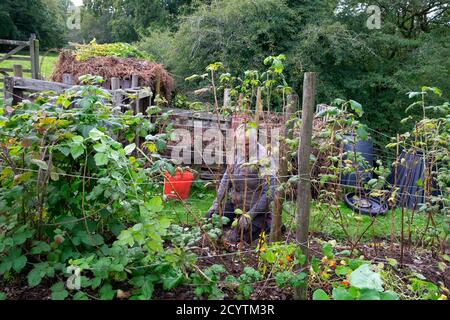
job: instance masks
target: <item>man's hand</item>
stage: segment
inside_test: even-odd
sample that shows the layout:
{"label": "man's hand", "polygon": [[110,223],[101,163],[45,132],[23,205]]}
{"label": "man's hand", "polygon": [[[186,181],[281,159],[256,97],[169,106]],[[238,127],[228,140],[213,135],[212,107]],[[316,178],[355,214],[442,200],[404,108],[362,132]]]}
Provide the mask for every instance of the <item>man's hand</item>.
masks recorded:
{"label": "man's hand", "polygon": [[238,225],[239,223],[239,228],[243,230],[247,230],[251,222],[251,217],[247,214],[242,214],[239,220]]}
{"label": "man's hand", "polygon": [[216,212],[215,208],[210,208],[206,214],[207,219],[208,218],[212,218],[212,215],[216,213]]}

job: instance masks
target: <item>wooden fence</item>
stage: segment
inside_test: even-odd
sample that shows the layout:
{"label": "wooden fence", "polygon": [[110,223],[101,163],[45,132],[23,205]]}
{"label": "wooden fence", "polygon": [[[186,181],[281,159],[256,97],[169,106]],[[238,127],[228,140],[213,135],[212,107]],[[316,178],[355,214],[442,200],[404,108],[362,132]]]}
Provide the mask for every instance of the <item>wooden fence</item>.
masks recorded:
{"label": "wooden fence", "polygon": [[[237,126],[245,120],[254,121],[254,115],[225,116],[216,114],[211,112],[200,112],[184,109],[164,108],[163,112],[171,111],[168,121],[174,129],[181,129],[178,139],[168,142],[167,148],[163,155],[166,158],[172,158],[172,153],[182,138],[187,139],[191,139],[189,149],[182,151],[190,154],[190,161],[189,166],[195,168],[200,174],[200,178],[205,179],[217,179],[219,174],[225,170],[226,166],[226,158],[228,143],[227,138],[230,138]],[[285,121],[285,115],[265,112],[261,112],[258,128],[259,137],[258,141],[265,145],[271,143],[272,136],[271,135],[273,129],[279,129],[283,128]],[[221,143],[223,159],[221,164],[207,164],[203,157],[203,153],[211,142],[211,133],[219,135],[218,128],[223,137],[214,141]],[[183,139],[183,144],[187,141]]]}
{"label": "wooden fence", "polygon": [[[0,39],[0,45],[10,47],[8,48],[14,47],[8,52],[0,55],[0,74],[2,75],[0,78],[0,83],[4,82],[4,77],[12,75],[18,76],[16,68],[5,67],[1,67],[5,61],[24,61],[30,63],[30,68],[22,68],[22,74],[29,74],[32,79],[40,79],[39,54],[39,41],[33,33],[28,41],[20,41],[16,40]],[[19,52],[27,48],[29,48],[29,56],[18,55]]]}
{"label": "wooden fence", "polygon": [[[14,72],[16,76],[9,76],[5,77],[5,84],[4,89],[5,103],[14,105],[26,98],[26,93],[33,93],[43,91],[54,91],[58,93],[73,86],[67,83],[51,82],[42,80],[25,78],[22,77],[22,67],[19,65],[14,65]],[[119,79],[115,78],[111,78],[111,88],[104,88],[111,93],[115,105],[124,105],[128,102],[128,96],[134,96],[134,103],[136,106],[138,112],[143,112],[144,108],[148,107],[152,93],[149,87],[142,87],[132,86],[128,88],[121,88]],[[138,78],[133,75],[133,85],[137,84]]]}

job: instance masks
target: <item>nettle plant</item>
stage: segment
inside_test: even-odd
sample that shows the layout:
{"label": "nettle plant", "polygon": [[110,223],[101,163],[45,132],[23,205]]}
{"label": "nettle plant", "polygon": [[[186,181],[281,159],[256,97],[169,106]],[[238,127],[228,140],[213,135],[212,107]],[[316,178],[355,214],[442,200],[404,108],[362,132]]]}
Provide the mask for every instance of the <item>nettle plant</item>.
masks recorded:
{"label": "nettle plant", "polygon": [[[6,282],[19,272],[28,271],[28,284],[36,287],[45,277],[52,278],[58,275],[69,276],[66,269],[69,264],[79,267],[79,271],[88,270],[82,281],[82,288],[100,289],[100,298],[112,297],[111,290],[114,281],[126,280],[136,288],[133,298],[150,298],[153,284],[160,283],[167,289],[178,284],[183,273],[181,265],[191,263],[193,258],[175,246],[169,250],[163,250],[163,239],[171,222],[160,214],[164,204],[156,189],[164,171],[175,172],[173,165],[159,156],[158,149],[163,147],[168,134],[157,134],[156,129],[161,123],[150,123],[142,114],[134,115],[129,111],[123,113],[113,108],[109,93],[98,86],[102,79],[98,77],[84,76],[80,78],[82,85],[73,87],[57,95],[52,92],[41,93],[31,101],[25,100],[10,110],[0,109],[0,274]],[[69,294],[62,283],[58,283],[52,288],[55,298],[65,298]],[[136,133],[148,140],[140,148],[134,144]],[[86,298],[86,294],[80,291],[73,298]],[[158,107],[150,107],[149,112],[158,112]],[[163,115],[156,121],[164,121],[168,115]]]}

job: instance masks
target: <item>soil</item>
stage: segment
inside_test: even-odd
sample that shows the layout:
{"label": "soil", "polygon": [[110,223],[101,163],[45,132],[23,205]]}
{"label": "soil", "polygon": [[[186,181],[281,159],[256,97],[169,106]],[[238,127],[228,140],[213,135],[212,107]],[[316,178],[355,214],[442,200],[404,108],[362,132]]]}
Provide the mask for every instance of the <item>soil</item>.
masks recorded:
{"label": "soil", "polygon": [[[256,246],[244,245],[240,250],[244,252],[241,256],[235,253],[240,249],[238,247],[226,246],[220,243],[213,249],[205,247],[197,252],[198,256],[198,267],[202,270],[214,264],[223,264],[230,274],[238,277],[245,266],[257,267],[258,258],[255,252],[245,252],[252,249]],[[407,274],[413,272],[421,273],[426,279],[438,285],[443,284],[447,289],[450,285],[450,269],[448,265],[443,273],[437,266],[442,260],[429,249],[417,248],[413,250],[405,248],[403,258],[403,266],[398,266],[397,272]],[[38,286],[31,288],[27,285],[26,277],[21,277],[7,283],[0,281],[0,291],[5,292],[8,300],[50,300],[52,281],[45,280]],[[391,252],[390,244],[384,240],[358,245],[359,254],[368,260],[388,264],[386,259],[391,258],[401,263],[401,248],[396,244]],[[279,289],[272,280],[255,283],[252,299],[273,300],[286,300],[293,299],[293,292]],[[192,287],[188,285],[182,285],[168,292],[156,286],[153,299],[158,300],[169,300],[173,299],[182,300],[196,299]],[[330,240],[329,236],[315,237],[310,243],[310,252],[320,259],[322,257],[321,250],[321,242]],[[335,247],[335,253],[350,247],[338,243]],[[234,299],[234,293],[225,291],[225,299]],[[310,288],[310,296],[315,288]],[[128,288],[121,288],[124,292]]]}

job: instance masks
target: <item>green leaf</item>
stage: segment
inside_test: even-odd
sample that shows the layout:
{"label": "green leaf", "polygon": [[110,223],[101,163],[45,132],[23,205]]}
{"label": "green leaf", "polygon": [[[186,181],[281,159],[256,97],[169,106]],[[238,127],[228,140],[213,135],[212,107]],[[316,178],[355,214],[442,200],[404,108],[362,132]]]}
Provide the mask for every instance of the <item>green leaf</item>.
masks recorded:
{"label": "green leaf", "polygon": [[92,140],[97,141],[101,139],[101,138],[105,136],[105,134],[97,129],[95,128],[94,128],[89,131],[89,136]]}
{"label": "green leaf", "polygon": [[164,209],[162,197],[158,196],[153,196],[148,202],[148,206],[152,212],[159,212]]}
{"label": "green leaf", "polygon": [[318,289],[314,291],[313,296],[313,300],[330,300],[330,299],[324,290],[320,289]]}
{"label": "green leaf", "polygon": [[32,159],[30,162],[37,165],[40,169],[44,170],[48,170],[48,164],[46,162],[39,159]]}
{"label": "green leaf", "polygon": [[95,154],[94,158],[97,166],[102,166],[107,164],[109,159],[106,153],[100,153],[102,152]]}
{"label": "green leaf", "polygon": [[361,289],[372,289],[378,291],[383,291],[382,282],[380,274],[373,272],[368,264],[363,264],[351,273],[349,277],[350,284],[355,287]]}
{"label": "green leaf", "polygon": [[72,144],[70,147],[70,152],[74,160],[75,160],[84,153],[84,146],[81,144]]}
{"label": "green leaf", "polygon": [[101,143],[96,143],[98,144],[93,145],[93,149],[97,152],[105,152],[107,150],[107,146],[106,145]]}
{"label": "green leaf", "polygon": [[442,92],[439,88],[435,87],[431,87],[433,88],[430,88],[435,94],[441,97],[442,96]]}
{"label": "green leaf", "polygon": [[171,290],[181,284],[183,280],[183,276],[184,275],[180,274],[174,277],[168,277],[163,280],[163,289],[166,290]]}
{"label": "green leaf", "polygon": [[416,182],[416,184],[418,187],[422,187],[423,185],[423,181],[420,177]]}
{"label": "green leaf", "polygon": [[317,273],[320,271],[319,265],[319,261],[314,255],[313,258],[311,260],[311,266],[314,272]]}
{"label": "green leaf", "polygon": [[361,289],[360,301],[361,300],[380,300],[380,292],[374,289]]}
{"label": "green leaf", "polygon": [[5,293],[4,292],[0,292],[0,300],[6,300],[7,297]]}
{"label": "green leaf", "polygon": [[301,272],[296,274],[289,280],[289,284],[293,287],[303,286],[306,284],[305,279],[307,275],[303,272]]}
{"label": "green leaf", "polygon": [[159,221],[161,228],[166,229],[170,226],[170,219],[167,217],[161,217]]}
{"label": "green leaf", "polygon": [[76,293],[73,297],[74,300],[89,300],[89,298],[86,294],[86,293],[80,291]]}
{"label": "green leaf", "polygon": [[114,297],[116,293],[117,292],[113,290],[111,285],[109,284],[104,284],[100,290],[100,298],[103,300],[112,300]]}
{"label": "green leaf", "polygon": [[22,228],[19,230],[12,236],[15,245],[20,245],[24,243],[27,239],[32,237],[32,233],[30,230],[26,230]]}
{"label": "green leaf", "polygon": [[12,261],[8,260],[1,262],[0,265],[0,275],[4,274],[4,273],[9,271],[11,269],[12,265]]}
{"label": "green leaf", "polygon": [[322,247],[322,252],[328,259],[332,259],[333,257],[333,248],[331,244],[329,243],[325,243]]}
{"label": "green leaf", "polygon": [[73,138],[72,136],[72,141],[76,144],[83,144],[84,140],[83,136],[74,136]]}
{"label": "green leaf", "polygon": [[12,267],[16,272],[20,272],[25,266],[27,261],[27,259],[25,255],[23,255],[16,257],[12,262]]}
{"label": "green leaf", "polygon": [[357,135],[360,139],[364,141],[368,140],[368,134],[366,130],[363,126],[359,126],[356,131]]}
{"label": "green leaf", "polygon": [[60,151],[63,155],[68,156],[70,153],[70,148],[62,146],[57,146],[56,149]]}
{"label": "green leaf", "polygon": [[346,276],[351,270],[348,266],[344,266],[340,265],[336,267],[335,271],[336,275],[341,276]]}
{"label": "green leaf", "polygon": [[341,287],[336,287],[338,288],[334,288],[332,294],[334,300],[354,300],[351,294],[345,288]]}
{"label": "green leaf", "polygon": [[30,271],[27,276],[28,283],[30,287],[32,287],[36,286],[41,282],[42,278],[46,275],[46,270],[40,265],[42,264],[39,264],[35,266],[35,268]]}
{"label": "green leaf", "polygon": [[33,244],[33,246],[30,252],[33,254],[38,254],[50,252],[51,248],[50,245],[44,242],[40,241],[35,241]]}
{"label": "green leaf", "polygon": [[144,299],[148,300],[151,299],[151,298],[153,294],[154,286],[152,282],[148,280],[146,280],[142,286],[141,289],[142,294],[144,298]]}
{"label": "green leaf", "polygon": [[135,149],[136,148],[136,144],[134,143],[127,145],[124,149],[126,155],[128,155],[132,153]]}
{"label": "green leaf", "polygon": [[361,117],[363,113],[363,109],[361,104],[356,101],[352,100],[349,100],[350,105],[352,109],[356,112],[359,117]]}
{"label": "green leaf", "polygon": [[408,92],[407,95],[408,93],[408,98],[410,99],[423,93],[421,92]]}
{"label": "green leaf", "polygon": [[67,290],[66,290],[63,282],[58,282],[51,287],[52,294],[51,295],[51,299],[54,300],[63,300],[68,297],[69,294]]}
{"label": "green leaf", "polygon": [[175,168],[169,163],[165,163],[164,165],[166,170],[168,171],[171,176],[175,176]]}
{"label": "green leaf", "polygon": [[387,258],[387,261],[389,264],[390,265],[393,267],[397,267],[398,263],[396,259],[391,258]]}
{"label": "green leaf", "polygon": [[382,300],[399,300],[399,298],[397,294],[391,291],[388,291],[380,293],[381,299]]}

